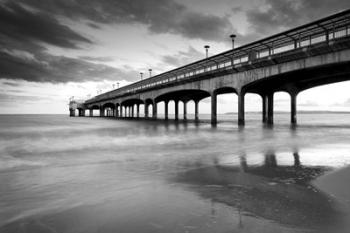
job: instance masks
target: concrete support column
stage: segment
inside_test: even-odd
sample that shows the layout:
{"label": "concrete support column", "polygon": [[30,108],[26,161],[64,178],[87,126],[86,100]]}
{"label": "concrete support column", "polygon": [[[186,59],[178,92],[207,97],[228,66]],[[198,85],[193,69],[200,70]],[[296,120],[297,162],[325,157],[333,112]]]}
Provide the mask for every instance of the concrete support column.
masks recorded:
{"label": "concrete support column", "polygon": [[244,125],[245,123],[245,103],[244,101],[245,93],[241,91],[242,92],[238,93],[238,125]]}
{"label": "concrete support column", "polygon": [[272,153],[269,153],[265,155],[265,166],[270,167],[277,167],[277,162],[276,155]]}
{"label": "concrete support column", "polygon": [[183,103],[183,119],[186,120],[187,120],[187,103],[185,100]]}
{"label": "concrete support column", "polygon": [[178,118],[179,114],[178,107],[179,101],[177,100],[173,101],[175,102],[175,121],[178,121],[179,117]]}
{"label": "concrete support column", "polygon": [[90,109],[89,112],[89,116],[92,117],[93,117],[93,109]]}
{"label": "concrete support column", "polygon": [[211,96],[211,124],[217,124],[217,97],[216,93],[212,93]]}
{"label": "concrete support column", "polygon": [[291,95],[290,93],[291,99],[291,124],[294,125],[297,123],[297,107],[296,109],[297,101],[297,94],[293,93]]}
{"label": "concrete support column", "polygon": [[157,119],[157,104],[154,100],[152,109],[153,111],[152,118],[155,119]]}
{"label": "concrete support column", "polygon": [[134,107],[136,106],[132,105],[131,108],[131,117],[134,118]]}
{"label": "concrete support column", "polygon": [[100,117],[104,117],[105,113],[104,115],[104,108],[100,107]]}
{"label": "concrete support column", "polygon": [[145,115],[144,113],[146,119],[147,117],[148,119],[148,105],[149,104],[145,103],[145,109],[144,107]]}
{"label": "concrete support column", "polygon": [[266,95],[262,95],[262,122],[265,123],[267,122],[267,102],[268,100]]}
{"label": "concrete support column", "polygon": [[165,120],[168,120],[168,107],[169,101],[164,101],[164,106],[165,110],[164,108],[165,112]]}
{"label": "concrete support column", "polygon": [[193,101],[195,102],[195,121],[198,121],[199,119],[199,101],[197,100]]}
{"label": "concrete support column", "polygon": [[272,125],[273,123],[273,119],[274,121],[273,116],[274,111],[273,109],[274,101],[273,97],[274,93],[271,93],[267,95],[267,124]]}
{"label": "concrete support column", "polygon": [[294,160],[294,165],[295,167],[299,167],[301,164],[300,160],[300,156],[299,156],[298,152],[294,152],[293,154]]}
{"label": "concrete support column", "polygon": [[117,104],[115,107],[115,117],[118,118],[119,116],[119,107]]}
{"label": "concrete support column", "polygon": [[69,113],[70,117],[74,117],[75,115],[75,110],[73,109],[68,110],[70,111],[70,115]]}
{"label": "concrete support column", "polygon": [[140,104],[137,104],[136,107],[136,117],[139,118],[140,116]]}

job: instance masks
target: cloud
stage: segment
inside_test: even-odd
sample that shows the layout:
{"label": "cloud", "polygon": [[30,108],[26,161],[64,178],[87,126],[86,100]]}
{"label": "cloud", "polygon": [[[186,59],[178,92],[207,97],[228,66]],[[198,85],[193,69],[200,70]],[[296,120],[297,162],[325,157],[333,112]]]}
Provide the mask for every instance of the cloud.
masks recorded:
{"label": "cloud", "polygon": [[216,41],[222,41],[223,36],[232,32],[232,26],[227,16],[222,17],[196,12],[191,10],[184,5],[172,0],[128,0],[130,1],[122,0],[118,1],[112,0],[89,1],[88,3],[75,0],[67,1],[45,0],[22,0],[21,2],[29,7],[31,7],[43,12],[48,12],[59,16],[63,16],[75,20],[89,20],[92,24],[88,24],[95,28],[99,26],[93,23],[112,24],[132,24],[134,23],[146,25],[151,33],[167,33],[178,34],[186,38],[195,38]]}
{"label": "cloud", "polygon": [[63,82],[63,83],[72,81],[75,82],[89,81],[110,80],[123,80],[134,81],[135,79],[134,71],[132,70],[125,71],[101,64],[96,64],[78,59],[61,56],[56,56],[45,53],[36,54],[34,59],[28,60],[28,59],[15,56],[10,53],[0,52],[0,61],[1,78],[14,79],[21,79],[33,82],[51,82],[56,83]]}
{"label": "cloud", "polygon": [[31,95],[20,95],[6,94],[0,93],[0,103],[3,104],[9,104],[9,105],[15,101],[18,102],[24,102],[22,101],[29,102],[35,102],[46,99],[44,98],[39,96]]}
{"label": "cloud", "polygon": [[[48,44],[66,48],[79,48],[78,43],[86,43],[91,44],[91,41],[75,32],[68,27],[59,23],[59,21],[50,15],[42,12],[37,12],[31,11],[14,2],[7,2],[0,5],[0,17],[1,39],[3,40],[7,39],[20,41],[23,43],[24,41],[32,43],[46,43]],[[1,45],[7,42],[6,41],[0,41]]]}
{"label": "cloud", "polygon": [[246,11],[247,19],[250,24],[253,31],[264,35],[290,28],[321,18],[336,12],[350,7],[350,2],[347,0],[334,0],[331,2],[328,0],[287,0],[283,1],[279,0],[265,0],[265,4],[262,4],[263,7]]}
{"label": "cloud", "polygon": [[114,61],[114,58],[112,57],[101,57],[85,56],[80,56],[79,58],[87,61],[100,62],[109,62]]}
{"label": "cloud", "polygon": [[5,1],[0,2],[0,71],[0,79],[24,80],[34,82],[47,82],[58,83],[90,81],[107,80],[124,80],[133,81],[135,76],[132,69],[126,70],[118,69],[102,64],[97,64],[92,62],[103,62],[112,61],[114,58],[104,57],[85,57],[75,58],[50,54],[47,49],[51,46],[55,46],[66,49],[80,49],[82,44],[94,44],[91,40],[80,35],[68,27],[62,24],[51,14],[38,11],[18,3]]}
{"label": "cloud", "polygon": [[348,108],[350,105],[350,99],[349,98],[344,101],[333,104],[335,106],[340,107],[344,107]]}
{"label": "cloud", "polygon": [[307,100],[307,101],[299,103],[297,104],[301,107],[315,107],[320,106],[317,102],[309,100]]}
{"label": "cloud", "polygon": [[179,67],[196,61],[204,58],[205,54],[197,50],[190,46],[187,51],[181,51],[176,54],[172,55],[166,55],[161,58],[162,62],[166,64],[175,68],[175,67]]}

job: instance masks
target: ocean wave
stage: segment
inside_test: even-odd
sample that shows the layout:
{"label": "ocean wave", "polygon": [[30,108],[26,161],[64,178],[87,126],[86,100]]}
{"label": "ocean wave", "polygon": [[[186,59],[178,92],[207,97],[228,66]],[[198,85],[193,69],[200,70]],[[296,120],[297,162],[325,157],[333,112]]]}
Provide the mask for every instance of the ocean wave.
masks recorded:
{"label": "ocean wave", "polygon": [[23,167],[32,167],[45,166],[46,164],[45,162],[39,161],[33,161],[21,158],[17,158],[9,155],[1,155],[0,158],[0,171]]}

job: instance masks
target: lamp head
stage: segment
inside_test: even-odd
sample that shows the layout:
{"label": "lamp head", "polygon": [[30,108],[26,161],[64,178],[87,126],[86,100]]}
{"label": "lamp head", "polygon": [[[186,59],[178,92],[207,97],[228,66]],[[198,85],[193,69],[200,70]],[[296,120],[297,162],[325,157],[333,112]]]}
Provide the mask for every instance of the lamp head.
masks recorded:
{"label": "lamp head", "polygon": [[235,39],[236,37],[236,35],[235,34],[231,34],[230,37],[231,39]]}

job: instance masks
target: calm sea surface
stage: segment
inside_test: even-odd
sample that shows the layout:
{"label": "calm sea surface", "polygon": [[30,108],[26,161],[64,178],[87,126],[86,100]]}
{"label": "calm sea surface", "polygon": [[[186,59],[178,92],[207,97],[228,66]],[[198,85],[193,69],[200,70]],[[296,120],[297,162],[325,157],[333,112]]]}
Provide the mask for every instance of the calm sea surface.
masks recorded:
{"label": "calm sea surface", "polygon": [[[221,115],[217,126],[213,127],[205,120],[197,124],[193,123],[135,120],[120,120],[95,117],[73,118],[63,115],[0,115],[0,232],[38,233],[51,232],[67,233],[112,232],[246,232],[272,233],[277,232],[350,232],[350,120],[350,114],[334,113],[310,114],[298,114],[299,127],[291,128],[289,124],[289,114],[276,114],[274,128],[267,128],[262,125],[260,113],[246,113],[246,125],[243,129],[236,125],[237,115]],[[207,115],[202,115],[200,119],[209,119]]]}

